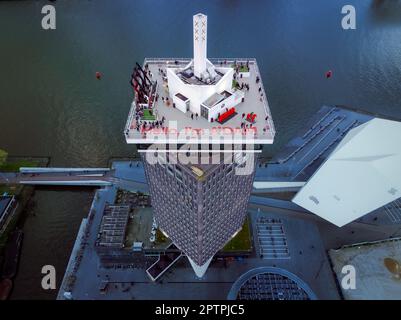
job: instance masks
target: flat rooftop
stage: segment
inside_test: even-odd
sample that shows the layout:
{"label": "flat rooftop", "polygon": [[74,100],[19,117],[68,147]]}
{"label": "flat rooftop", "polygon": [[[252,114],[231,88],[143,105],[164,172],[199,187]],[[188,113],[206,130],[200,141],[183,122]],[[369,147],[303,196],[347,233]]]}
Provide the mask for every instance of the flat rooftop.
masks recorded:
{"label": "flat rooftop", "polygon": [[[233,63],[249,63],[249,77],[237,78],[238,84],[249,84],[249,91],[244,86],[244,102],[239,103],[236,107],[238,114],[222,125],[216,122],[210,122],[200,116],[191,118],[191,112],[184,113],[174,108],[172,100],[169,96],[165,72],[168,67],[178,68],[187,66],[191,59],[159,58],[146,58],[144,62],[150,72],[151,81],[157,81],[156,94],[159,98],[154,102],[153,111],[157,121],[165,120],[164,124],[150,128],[148,121],[145,131],[137,119],[135,101],[132,103],[124,132],[127,143],[132,144],[171,143],[184,144],[195,141],[188,138],[195,139],[201,137],[196,143],[215,144],[222,144],[222,135],[225,143],[238,143],[239,137],[253,138],[245,143],[263,144],[272,144],[275,136],[275,129],[256,59],[208,59],[217,67],[231,67]],[[248,130],[241,129],[241,123],[245,121],[241,115],[254,112],[257,116],[256,121]],[[233,135],[233,130],[238,134],[236,139]],[[259,82],[255,82],[258,76]],[[169,97],[168,102],[165,100]]]}
{"label": "flat rooftop", "polygon": [[204,102],[203,103],[206,107],[210,108],[214,106],[222,101],[232,95],[228,92],[226,91],[221,92],[223,93],[215,93]]}
{"label": "flat rooftop", "polygon": [[183,101],[185,102],[189,99],[183,95],[184,94],[178,93],[174,96],[176,96],[182,100]]}
{"label": "flat rooftop", "polygon": [[130,209],[130,205],[111,205],[107,204],[104,209],[103,214],[102,221],[100,227],[99,234],[99,238],[97,242],[97,246],[110,247],[116,247],[121,248],[124,246],[125,232],[129,214]]}
{"label": "flat rooftop", "polygon": [[[286,270],[303,280],[316,295],[320,299],[335,299],[339,298],[332,271],[317,228],[314,222],[302,219],[282,217],[281,213],[276,210],[258,211],[254,209],[249,209],[249,217],[253,235],[252,244],[254,251],[248,258],[234,259],[215,258],[203,279],[197,279],[187,259],[181,259],[163,275],[162,282],[152,282],[146,273],[146,267],[130,266],[131,262],[124,263],[116,262],[116,267],[106,268],[101,265],[99,258],[94,248],[98,228],[101,221],[101,208],[105,203],[115,198],[115,191],[111,188],[99,190],[98,200],[94,199],[94,217],[88,230],[89,232],[80,253],[80,234],[85,234],[85,225],[82,227],[72,254],[59,292],[58,299],[65,299],[64,292],[70,292],[73,299],[77,300],[96,299],[106,300],[121,299],[217,299],[226,299],[233,285],[239,277],[251,270],[269,265]],[[261,218],[281,220],[291,258],[286,258],[270,256],[260,256],[262,239],[267,238],[258,229],[258,222]],[[103,283],[107,283],[107,291],[101,290]],[[277,249],[281,245],[277,243],[273,249]]]}
{"label": "flat rooftop", "polygon": [[[164,161],[168,164],[167,169],[170,174],[174,175],[174,171],[176,176],[181,176],[182,171],[185,171],[187,175],[191,176],[199,181],[205,181],[207,177],[215,171],[221,167],[217,164],[213,163],[204,163],[203,156],[209,162],[211,156],[212,160],[215,157],[221,161],[225,163],[239,163],[242,161],[231,154],[229,153],[213,152],[210,153],[198,154],[192,159],[197,159],[193,162],[196,162],[188,165],[180,165],[179,160],[176,165],[172,165],[172,162],[170,157],[171,153],[167,153],[165,158],[161,156],[158,156]],[[234,169],[234,167],[231,168]]]}
{"label": "flat rooftop", "polygon": [[[339,282],[344,276],[342,269],[344,265],[351,265],[355,267],[356,273],[356,288],[351,290],[341,288],[343,296],[347,300],[397,300],[401,299],[400,281],[396,266],[400,264],[401,248],[401,238],[394,238],[380,241],[361,243],[343,247],[337,250],[330,250],[329,253],[333,268]],[[386,260],[394,260],[394,268],[388,268],[388,264]]]}
{"label": "flat rooftop", "polygon": [[214,70],[214,79],[212,79],[208,82],[203,81],[195,76],[194,74],[193,65],[191,65],[188,69],[188,67],[183,70],[178,70],[176,73],[183,82],[188,84],[201,85],[211,85],[216,84],[223,76],[225,74],[218,70]]}

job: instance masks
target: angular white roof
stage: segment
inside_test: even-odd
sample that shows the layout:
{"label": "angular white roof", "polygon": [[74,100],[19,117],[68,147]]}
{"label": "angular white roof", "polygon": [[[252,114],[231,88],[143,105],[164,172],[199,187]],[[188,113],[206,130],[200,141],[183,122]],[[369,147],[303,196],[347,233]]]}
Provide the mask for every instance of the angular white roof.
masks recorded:
{"label": "angular white roof", "polygon": [[351,130],[343,139],[325,162],[314,174],[303,188],[297,194],[292,201],[302,207],[340,227],[352,221],[401,197],[401,122],[375,118]]}

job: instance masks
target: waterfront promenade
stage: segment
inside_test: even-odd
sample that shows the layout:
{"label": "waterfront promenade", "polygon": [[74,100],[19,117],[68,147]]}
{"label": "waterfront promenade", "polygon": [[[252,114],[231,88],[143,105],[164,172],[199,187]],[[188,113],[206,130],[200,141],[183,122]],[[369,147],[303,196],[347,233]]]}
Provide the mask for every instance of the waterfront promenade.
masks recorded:
{"label": "waterfront promenade", "polygon": [[[245,259],[214,260],[205,276],[200,279],[195,276],[189,263],[186,259],[181,259],[156,282],[151,281],[146,273],[145,269],[117,266],[113,268],[105,268],[99,263],[99,259],[94,250],[94,243],[101,217],[100,212],[105,201],[111,201],[115,194],[112,188],[104,192],[95,197],[93,207],[96,212],[86,240],[81,252],[73,250],[64,280],[58,295],[58,299],[66,299],[65,292],[73,300],[89,300],[93,299],[106,300],[121,299],[125,300],[138,299],[162,299],[166,297],[170,299],[226,299],[231,287],[238,278],[250,269],[267,266],[272,266],[282,268],[296,274],[308,284],[320,299],[339,299],[333,275],[315,222],[291,217],[283,217],[281,213],[274,209],[260,210],[252,209],[248,211],[252,229],[252,243],[253,251],[251,255]],[[261,248],[262,235],[256,230],[260,219],[272,219],[280,222],[283,226],[290,256],[286,258],[261,256],[261,252],[267,248]],[[69,279],[75,279],[73,286],[66,286]],[[78,235],[76,247],[80,248],[81,239]],[[107,283],[107,290],[100,290],[103,283]],[[73,270],[76,261],[79,261],[79,266]],[[81,228],[85,228],[85,220]]]}
{"label": "waterfront promenade", "polygon": [[147,191],[147,187],[142,164],[137,161],[117,161],[113,163],[111,168],[20,168],[20,172],[0,172],[0,184],[18,184],[42,186],[73,186],[102,187],[114,185],[128,190],[139,191]]}

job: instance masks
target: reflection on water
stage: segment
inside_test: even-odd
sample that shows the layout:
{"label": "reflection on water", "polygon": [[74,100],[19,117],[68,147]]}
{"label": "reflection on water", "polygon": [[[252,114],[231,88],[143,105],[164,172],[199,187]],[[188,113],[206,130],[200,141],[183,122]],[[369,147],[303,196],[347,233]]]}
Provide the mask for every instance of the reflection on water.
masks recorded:
{"label": "reflection on water", "polygon": [[373,20],[373,22],[380,24],[393,24],[397,25],[401,27],[401,2],[397,0],[373,0],[371,5],[372,9],[370,12]]}
{"label": "reflection on water", "polygon": [[51,290],[47,291],[41,289],[41,280],[43,276],[40,271],[44,265],[53,265],[56,270],[56,281],[59,286],[61,283],[65,268],[77,234],[82,218],[86,216],[90,208],[93,194],[93,191],[88,188],[65,189],[58,188],[54,189],[44,188],[38,188],[35,193],[34,199],[35,203],[34,215],[30,214],[26,219],[24,225],[24,240],[22,249],[18,275],[14,283],[14,288],[12,294],[12,299],[54,299],[56,293]]}
{"label": "reflection on water", "polygon": [[[357,12],[357,30],[344,31],[341,27],[341,8],[345,1],[300,0],[238,1],[216,1],[156,0],[152,1],[108,0],[86,1],[57,1],[57,31],[43,31],[40,27],[42,2],[36,1],[0,2],[0,129],[0,148],[7,149],[11,155],[28,155],[51,156],[52,166],[105,166],[110,156],[130,156],[135,150],[124,142],[123,129],[132,95],[128,81],[134,64],[148,56],[192,56],[192,15],[202,11],[209,16],[209,32],[208,55],[212,57],[257,57],[278,134],[275,145],[264,150],[268,155],[277,150],[301,128],[304,122],[324,104],[344,104],[380,113],[401,117],[399,81],[401,74],[401,56],[400,1],[384,1],[350,0],[345,3],[355,5]],[[90,202],[91,192],[37,191],[37,216],[28,218],[25,225],[26,237],[22,254],[22,262],[13,298],[55,297],[55,293],[44,293],[38,286],[38,268],[45,263],[55,263],[58,269],[65,267],[81,218],[86,214]],[[329,80],[324,76],[328,69],[334,72]],[[96,70],[104,75],[100,81],[95,78]]]}

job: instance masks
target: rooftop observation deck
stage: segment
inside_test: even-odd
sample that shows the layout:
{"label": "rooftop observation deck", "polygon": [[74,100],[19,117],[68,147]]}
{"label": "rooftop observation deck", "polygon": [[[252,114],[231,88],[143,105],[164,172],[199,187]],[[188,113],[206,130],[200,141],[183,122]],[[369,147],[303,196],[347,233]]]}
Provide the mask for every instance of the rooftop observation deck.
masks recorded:
{"label": "rooftop observation deck", "polygon": [[[151,107],[151,114],[146,110],[146,117],[137,114],[137,106],[135,100],[132,102],[124,132],[127,143],[132,144],[161,144],[170,143],[186,144],[190,143],[211,144],[233,143],[238,144],[272,144],[275,136],[275,129],[266,94],[257,64],[256,59],[208,59],[217,67],[230,67],[248,62],[250,72],[242,77],[238,73],[236,79],[240,87],[232,90],[233,94],[242,94],[239,90],[244,93],[244,101],[235,106],[236,115],[222,124],[216,122],[210,122],[200,115],[191,117],[191,112],[184,113],[173,107],[173,99],[169,95],[166,74],[166,68],[172,67],[177,68],[183,68],[190,62],[191,58],[146,58],[143,64],[148,66],[150,80],[157,83],[154,95],[157,99],[153,99]],[[257,115],[256,120],[252,125],[245,119],[250,112]],[[245,86],[241,89],[242,83],[249,85],[249,91]],[[145,105],[145,109],[150,107]]]}

